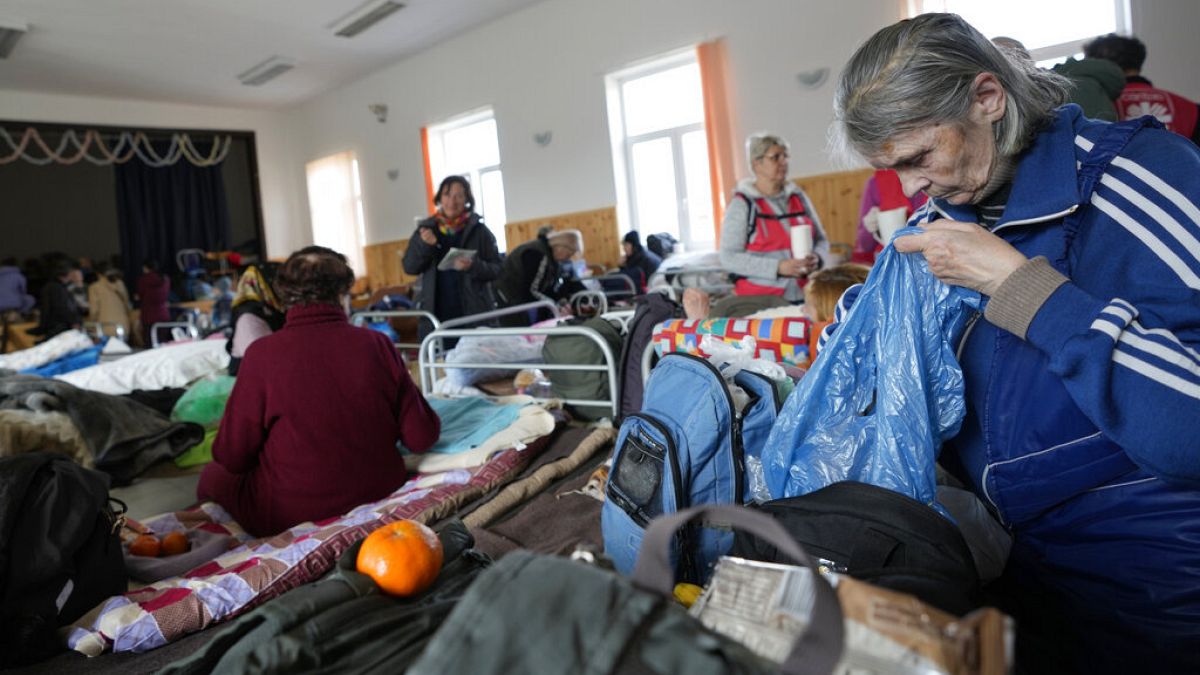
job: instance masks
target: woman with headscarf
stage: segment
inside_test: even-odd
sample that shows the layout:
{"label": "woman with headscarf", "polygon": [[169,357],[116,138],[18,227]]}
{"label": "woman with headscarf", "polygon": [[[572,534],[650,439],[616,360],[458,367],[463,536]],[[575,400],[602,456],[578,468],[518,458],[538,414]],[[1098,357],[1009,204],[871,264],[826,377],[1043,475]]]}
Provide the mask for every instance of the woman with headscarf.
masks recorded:
{"label": "woman with headscarf", "polygon": [[239,279],[232,302],[231,323],[233,327],[233,332],[226,346],[231,358],[228,369],[229,375],[236,376],[246,351],[253,342],[282,328],[285,320],[285,312],[273,287],[273,283],[279,266],[276,262],[247,266]]}
{"label": "woman with headscarf", "polygon": [[958,345],[967,412],[959,435],[943,447],[940,462],[977,494],[1014,536],[1012,551],[994,599],[1017,618],[1017,672],[1200,672],[1200,451],[1194,426],[1200,407],[1200,150],[1147,119],[1111,124],[1086,119],[1067,99],[1068,82],[1028,61],[1008,58],[956,14],[927,14],[881,29],[856,51],[843,73],[834,104],[837,129],[849,147],[876,167],[896,170],[907,194],[925,191],[931,201],[916,214],[925,231],[896,238],[895,250],[924,256],[931,272],[944,282],[977,290],[985,297],[985,310]]}

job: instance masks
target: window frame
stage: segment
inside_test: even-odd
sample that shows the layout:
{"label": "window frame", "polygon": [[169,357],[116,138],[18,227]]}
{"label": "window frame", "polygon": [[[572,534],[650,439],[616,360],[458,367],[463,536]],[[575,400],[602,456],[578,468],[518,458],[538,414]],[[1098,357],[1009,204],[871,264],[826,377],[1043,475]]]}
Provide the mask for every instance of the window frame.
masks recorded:
{"label": "window frame", "polygon": [[[427,126],[427,134],[429,150],[430,176],[433,183],[430,187],[436,194],[436,186],[449,175],[463,175],[470,183],[475,200],[474,211],[484,218],[487,201],[483,189],[483,177],[494,172],[499,175],[502,201],[499,222],[484,219],[497,240],[498,249],[506,250],[505,226],[507,222],[507,199],[505,195],[502,166],[503,162],[500,152],[500,133],[494,110],[491,106],[485,106]],[[446,155],[445,140],[446,135],[460,129],[491,120],[496,129],[497,163],[487,165],[460,167],[451,165]]]}
{"label": "window frame", "polygon": [[[305,184],[309,209],[309,229],[315,244],[329,247],[344,254],[357,277],[362,277],[367,275],[365,256],[366,236],[366,225],[363,187],[361,177],[361,168],[356,152],[348,150],[328,154],[305,163]],[[344,177],[347,181],[347,195],[351,203],[348,206],[348,213],[353,222],[348,242],[342,238],[338,241],[332,241],[326,236],[319,236],[313,199],[312,171],[334,166],[346,171]],[[346,225],[342,223],[339,230]],[[346,250],[347,243],[351,246]]]}
{"label": "window frame", "polygon": [[[1043,46],[1029,50],[1031,59],[1036,63],[1063,61],[1068,58],[1082,53],[1084,44],[1098,36],[1093,35],[1057,44]],[[1109,0],[1113,6],[1113,11],[1116,25],[1113,32],[1123,35],[1133,35],[1133,30],[1130,0]],[[950,11],[945,4],[956,0],[906,0],[908,19],[923,13],[937,11]],[[986,30],[977,26],[975,27],[986,34]],[[978,3],[985,0],[973,0]]]}
{"label": "window frame", "polygon": [[[692,197],[688,192],[687,169],[684,159],[683,137],[689,133],[706,131],[703,109],[697,122],[646,132],[631,136],[624,131],[629,128],[626,112],[624,84],[683,66],[694,65],[699,69],[699,60],[694,46],[657,56],[647,61],[606,75],[606,84],[610,123],[610,137],[615,163],[614,176],[617,189],[618,217],[624,226],[622,231],[637,230],[645,235],[650,232],[639,222],[638,203],[638,191],[633,161],[633,148],[640,143],[665,138],[670,138],[676,195],[677,230],[681,241],[690,251],[698,244],[715,245],[715,228],[699,237],[692,230]],[[707,160],[704,170],[707,174],[712,160],[712,151],[705,137]],[[711,194],[705,197],[711,203]]]}

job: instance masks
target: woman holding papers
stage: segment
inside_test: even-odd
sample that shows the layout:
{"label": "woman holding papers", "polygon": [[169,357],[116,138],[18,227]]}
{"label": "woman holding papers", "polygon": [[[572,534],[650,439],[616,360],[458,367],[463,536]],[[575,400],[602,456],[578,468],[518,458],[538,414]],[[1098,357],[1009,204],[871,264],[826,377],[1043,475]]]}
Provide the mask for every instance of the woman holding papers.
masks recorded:
{"label": "woman holding papers", "polygon": [[[442,321],[492,310],[496,305],[492,282],[500,275],[501,263],[495,238],[474,210],[474,200],[469,182],[463,176],[449,176],[442,181],[434,199],[437,210],[433,216],[419,222],[403,257],[403,268],[407,274],[420,276],[417,307],[432,312]],[[445,265],[439,265],[452,249],[471,251],[475,254],[456,255]],[[423,326],[422,335],[429,329]]]}

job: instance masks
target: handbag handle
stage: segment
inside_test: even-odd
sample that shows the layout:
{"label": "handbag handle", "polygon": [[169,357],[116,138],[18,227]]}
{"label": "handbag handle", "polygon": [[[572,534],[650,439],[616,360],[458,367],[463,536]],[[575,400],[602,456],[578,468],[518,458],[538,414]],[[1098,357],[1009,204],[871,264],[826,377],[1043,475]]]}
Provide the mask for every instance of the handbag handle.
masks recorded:
{"label": "handbag handle", "polygon": [[842,611],[835,592],[817,569],[812,560],[779,523],[769,516],[746,508],[729,505],[706,505],[689,508],[674,514],[660,517],[651,522],[646,531],[631,580],[635,586],[663,597],[671,597],[675,581],[670,559],[671,542],[679,530],[693,523],[728,526],[748,532],[773,545],[795,562],[808,568],[813,574],[814,602],[807,628],[796,640],[780,670],[787,675],[826,675],[833,670],[841,656],[844,634]]}

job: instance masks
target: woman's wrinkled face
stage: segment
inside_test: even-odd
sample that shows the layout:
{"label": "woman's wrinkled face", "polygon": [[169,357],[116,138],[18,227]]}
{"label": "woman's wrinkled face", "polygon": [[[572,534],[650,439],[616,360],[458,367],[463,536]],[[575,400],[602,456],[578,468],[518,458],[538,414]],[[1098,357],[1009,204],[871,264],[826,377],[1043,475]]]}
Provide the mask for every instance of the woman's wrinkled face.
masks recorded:
{"label": "woman's wrinkled face", "polygon": [[788,165],[789,155],[787,150],[780,146],[774,145],[764,155],[752,162],[752,169],[756,178],[773,183],[781,183],[786,180],[788,172]]}
{"label": "woman's wrinkled face", "polygon": [[892,168],[898,173],[905,193],[910,197],[919,191],[956,205],[978,203],[984,196],[983,191],[996,164],[997,144],[992,127],[1006,115],[1006,93],[993,74],[986,72],[976,75],[972,103],[963,119],[897,134],[882,145],[877,153],[866,158],[875,168]]}
{"label": "woman's wrinkled face", "polygon": [[451,183],[443,193],[439,201],[439,206],[443,213],[447,218],[452,219],[459,217],[465,210],[466,196],[464,187],[458,183]]}
{"label": "woman's wrinkled face", "polygon": [[922,190],[933,198],[940,198],[957,205],[976,203],[983,197],[982,191],[987,183],[993,167],[996,147],[990,124],[967,121],[962,125],[942,124],[899,134],[883,145],[879,154],[868,159],[876,168],[891,168],[897,172],[906,195],[910,197]]}

